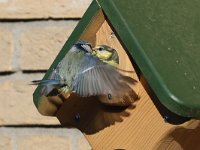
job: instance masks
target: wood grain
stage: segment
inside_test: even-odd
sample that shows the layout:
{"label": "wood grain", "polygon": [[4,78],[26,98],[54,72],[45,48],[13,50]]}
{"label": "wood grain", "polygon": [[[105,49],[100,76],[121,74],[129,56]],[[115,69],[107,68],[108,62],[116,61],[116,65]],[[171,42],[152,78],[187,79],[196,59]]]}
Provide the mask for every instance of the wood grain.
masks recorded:
{"label": "wood grain", "polygon": [[[102,25],[100,29],[97,31],[96,36],[96,45],[108,45],[116,50],[118,54],[119,58],[119,68],[126,71],[129,71],[129,73],[127,72],[122,72],[123,74],[132,78],[137,81],[139,81],[138,77],[134,68],[124,48],[123,48],[114,32],[110,27],[107,21],[105,20]],[[113,97],[112,100],[109,100],[106,96],[102,96],[98,98],[102,101],[106,101],[104,100],[107,99],[106,102],[110,102],[120,101],[117,103],[120,103],[128,106],[129,105],[133,102],[138,99],[138,94],[139,90],[138,85],[136,82],[134,85],[130,85],[133,90],[132,92],[127,93],[123,94],[126,95],[125,98],[121,97]],[[131,70],[131,74],[130,72]]]}
{"label": "wood grain", "polygon": [[94,19],[92,19],[86,28],[86,29],[83,33],[80,38],[80,40],[82,40],[90,42],[93,46],[95,45],[96,37],[96,33],[100,28],[102,24],[105,20],[105,18],[102,11],[100,10],[97,12],[98,13],[94,15]]}

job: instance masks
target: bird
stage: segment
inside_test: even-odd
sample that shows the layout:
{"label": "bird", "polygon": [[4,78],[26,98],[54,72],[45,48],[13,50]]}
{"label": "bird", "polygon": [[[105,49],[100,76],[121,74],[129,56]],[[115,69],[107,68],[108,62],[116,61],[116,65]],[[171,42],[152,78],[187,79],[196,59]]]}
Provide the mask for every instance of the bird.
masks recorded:
{"label": "bird", "polygon": [[[135,84],[137,81],[129,77],[123,75],[117,67],[119,63],[119,58],[116,50],[106,45],[99,45],[93,48],[89,42],[85,41],[77,41],[66,54],[63,58],[53,70],[48,78],[49,79],[37,80],[32,81],[34,84],[43,86],[41,91],[41,95],[50,96],[53,92],[59,94],[63,93],[66,95],[71,95],[71,93],[75,93],[81,97],[100,96],[104,96],[100,100],[102,103],[110,105],[123,105],[123,103],[117,101],[123,99],[125,94],[127,98],[126,94],[132,92],[136,95],[134,91],[130,87],[130,85]],[[114,97],[120,97],[117,99]]]}
{"label": "bird", "polygon": [[112,48],[106,45],[99,45],[93,48],[96,56],[101,60],[106,63],[113,66],[117,67],[119,63],[119,57],[115,49]]}

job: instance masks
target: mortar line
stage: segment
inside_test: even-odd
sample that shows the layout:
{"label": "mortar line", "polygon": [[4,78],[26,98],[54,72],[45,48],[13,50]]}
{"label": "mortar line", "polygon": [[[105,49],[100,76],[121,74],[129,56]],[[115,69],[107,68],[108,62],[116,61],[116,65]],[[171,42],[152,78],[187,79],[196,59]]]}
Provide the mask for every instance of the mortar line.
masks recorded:
{"label": "mortar line", "polygon": [[0,18],[0,22],[3,23],[9,23],[24,22],[31,22],[46,21],[78,21],[82,18],[80,17],[76,17],[78,18],[26,18],[28,19],[24,18],[18,18],[20,19],[16,18]]}
{"label": "mortar line", "polygon": [[16,125],[18,124],[15,124],[11,125],[0,125],[0,128],[70,128],[70,127],[62,125],[57,124],[59,125],[44,125],[40,124],[42,125],[38,124],[29,124],[31,125],[25,124],[20,124]]}

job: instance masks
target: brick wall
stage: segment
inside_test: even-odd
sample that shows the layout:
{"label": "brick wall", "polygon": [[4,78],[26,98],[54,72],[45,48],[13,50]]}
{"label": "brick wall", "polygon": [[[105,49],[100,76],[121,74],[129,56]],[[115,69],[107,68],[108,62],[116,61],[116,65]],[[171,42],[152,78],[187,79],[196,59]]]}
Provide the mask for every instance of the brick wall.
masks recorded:
{"label": "brick wall", "polygon": [[30,81],[35,79],[39,79],[43,77],[45,70],[47,70],[78,22],[81,17],[91,2],[91,0],[0,0],[0,98],[0,150],[64,150],[86,150],[90,148],[87,142],[81,132],[75,129],[61,128],[57,119],[53,117],[49,117],[41,116],[37,111],[33,103],[32,96],[35,86],[29,85]]}

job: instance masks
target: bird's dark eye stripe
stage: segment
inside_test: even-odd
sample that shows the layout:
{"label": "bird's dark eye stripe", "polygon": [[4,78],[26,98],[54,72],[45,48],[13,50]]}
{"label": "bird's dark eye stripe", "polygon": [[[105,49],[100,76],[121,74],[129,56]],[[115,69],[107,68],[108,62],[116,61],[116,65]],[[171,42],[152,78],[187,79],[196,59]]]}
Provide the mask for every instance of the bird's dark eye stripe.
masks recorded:
{"label": "bird's dark eye stripe", "polygon": [[88,45],[91,49],[92,47],[90,43],[86,43],[86,45]]}
{"label": "bird's dark eye stripe", "polygon": [[83,44],[75,44],[76,48],[81,50],[87,52],[83,46]]}
{"label": "bird's dark eye stripe", "polygon": [[99,47],[98,50],[101,51],[103,50],[103,47]]}
{"label": "bird's dark eye stripe", "polygon": [[81,46],[80,44],[80,49],[84,51],[85,52],[89,52],[84,48],[84,44],[82,44]]}

